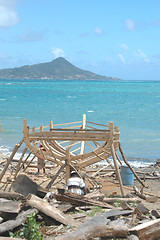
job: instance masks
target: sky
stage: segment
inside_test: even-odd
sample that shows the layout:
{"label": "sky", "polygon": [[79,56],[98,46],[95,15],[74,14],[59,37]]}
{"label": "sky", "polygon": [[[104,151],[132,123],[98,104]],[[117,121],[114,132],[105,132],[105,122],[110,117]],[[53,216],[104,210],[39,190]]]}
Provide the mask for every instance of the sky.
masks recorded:
{"label": "sky", "polygon": [[105,76],[117,77],[126,80],[160,80],[160,0],[0,0],[0,69],[20,67],[24,65],[29,65],[46,62],[50,62],[58,57],[63,57],[77,67],[86,70]]}

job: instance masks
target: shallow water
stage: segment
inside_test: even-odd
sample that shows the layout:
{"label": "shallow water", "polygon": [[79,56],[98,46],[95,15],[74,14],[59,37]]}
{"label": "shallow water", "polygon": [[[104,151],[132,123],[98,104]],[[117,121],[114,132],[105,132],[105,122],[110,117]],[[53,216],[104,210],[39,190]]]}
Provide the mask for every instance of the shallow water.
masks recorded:
{"label": "shallow water", "polygon": [[83,113],[87,115],[87,120],[98,123],[107,124],[111,121],[119,127],[122,147],[128,160],[137,164],[154,162],[159,157],[160,141],[160,126],[159,122],[160,110],[160,82],[148,81],[139,82],[135,81],[116,82],[94,81],[82,81],[26,80],[1,80],[0,81],[0,123],[4,131],[0,131],[0,151],[5,152],[11,151],[15,144],[19,142],[22,138],[23,120],[27,119],[29,127],[44,125],[43,126],[49,125],[50,119],[55,123],[62,123],[82,120]]}

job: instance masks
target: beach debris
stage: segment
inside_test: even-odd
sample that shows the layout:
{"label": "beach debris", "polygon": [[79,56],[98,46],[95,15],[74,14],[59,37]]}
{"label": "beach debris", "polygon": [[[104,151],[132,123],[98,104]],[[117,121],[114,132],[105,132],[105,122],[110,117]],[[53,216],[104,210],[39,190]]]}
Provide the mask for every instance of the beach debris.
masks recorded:
{"label": "beach debris", "polygon": [[75,206],[84,206],[88,205],[95,206],[100,206],[104,208],[112,209],[114,207],[108,204],[103,202],[90,199],[84,196],[83,196],[69,192],[67,192],[63,194],[55,194],[55,196],[56,200],[64,202],[68,202]]}
{"label": "beach debris", "polygon": [[27,215],[30,214],[34,213],[35,212],[39,212],[35,209],[30,209],[24,212],[19,213],[17,217],[15,217],[17,218],[13,220],[9,220],[4,222],[0,224],[0,233],[3,233],[11,230],[19,226],[23,223],[25,223],[26,219],[27,219]]}
{"label": "beach debris", "polygon": [[13,201],[13,199],[16,200],[21,200],[25,199],[24,195],[18,193],[12,192],[4,192],[0,191],[0,198],[12,199]]}
{"label": "beach debris", "polygon": [[140,240],[142,240],[151,239],[149,240],[159,239],[160,235],[160,219],[155,219],[157,220],[152,220],[145,223],[139,224],[139,225],[134,227],[129,230],[130,233],[137,236]]}
{"label": "beach debris", "polygon": [[157,218],[160,218],[160,213],[159,212],[155,210],[151,210],[151,215]]}
{"label": "beach debris", "polygon": [[19,213],[21,209],[21,201],[14,201],[2,198],[0,198],[0,212],[13,213]]}
{"label": "beach debris", "polygon": [[42,188],[36,183],[31,180],[28,176],[24,174],[20,174],[20,176],[19,174],[15,180],[12,185],[12,189],[16,192],[17,192],[25,196],[26,196],[31,193],[32,194],[33,194],[43,197],[46,195],[47,192],[48,191]]}
{"label": "beach debris", "polygon": [[26,199],[26,205],[30,206],[34,208],[35,208],[41,212],[45,213],[48,216],[65,225],[70,225],[77,226],[78,224],[78,222],[74,221],[71,217],[69,218],[62,213],[62,212],[52,205],[52,206],[47,202],[40,198],[32,194],[29,194]]}
{"label": "beach debris", "polygon": [[87,221],[78,228],[73,232],[67,234],[56,238],[56,240],[65,240],[70,239],[70,240],[74,239],[81,240],[86,239],[91,239],[97,237],[116,237],[114,236],[126,237],[128,233],[129,228],[125,225],[116,226],[112,226],[108,225],[112,218],[124,215],[127,215],[132,213],[132,211],[129,211],[111,210],[109,211],[99,215],[94,216],[94,217]]}
{"label": "beach debris", "polygon": [[103,200],[103,202],[105,202],[111,204],[116,203],[114,202],[118,202],[125,201],[123,202],[127,203],[135,202],[138,203],[142,201],[136,197],[128,197],[130,198],[122,197],[124,198],[120,197],[114,197],[110,198],[112,197],[108,198],[106,196]]}
{"label": "beach debris", "polygon": [[146,195],[142,192],[144,191],[140,191],[137,186],[133,186],[134,192],[136,195],[143,199],[146,199]]}

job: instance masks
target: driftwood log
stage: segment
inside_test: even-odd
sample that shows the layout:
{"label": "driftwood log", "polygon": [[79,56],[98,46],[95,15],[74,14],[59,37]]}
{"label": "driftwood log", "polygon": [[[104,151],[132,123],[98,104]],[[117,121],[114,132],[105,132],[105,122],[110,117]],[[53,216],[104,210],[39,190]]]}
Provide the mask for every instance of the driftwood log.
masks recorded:
{"label": "driftwood log", "polygon": [[107,225],[110,221],[110,219],[109,218],[118,216],[123,215],[127,215],[132,213],[134,211],[129,211],[111,210],[108,212],[104,213],[100,215],[95,216],[91,219],[83,224],[77,229],[73,232],[57,237],[56,240],[68,240],[68,239],[72,240],[76,239],[77,240],[86,240],[91,239],[97,237],[115,237],[113,236],[125,237],[127,236],[129,229],[125,226],[111,226]]}
{"label": "driftwood log", "polygon": [[55,207],[50,205],[49,203],[44,201],[40,198],[32,194],[29,194],[26,200],[26,204],[32,207],[37,209],[41,212],[42,212],[48,216],[65,225],[71,225],[76,226],[78,225],[76,221],[73,220],[73,219],[66,216],[60,211]]}
{"label": "driftwood log", "polygon": [[3,233],[13,229],[19,226],[27,220],[28,213],[29,214],[31,214],[35,212],[37,213],[38,211],[35,209],[30,209],[25,212],[20,213],[16,218],[15,220],[9,220],[5,222],[0,224],[0,233]]}
{"label": "driftwood log", "polygon": [[141,224],[129,230],[130,233],[136,235],[141,240],[147,240],[145,239],[149,240],[160,239],[160,219],[155,219],[157,220],[153,220],[146,223]]}

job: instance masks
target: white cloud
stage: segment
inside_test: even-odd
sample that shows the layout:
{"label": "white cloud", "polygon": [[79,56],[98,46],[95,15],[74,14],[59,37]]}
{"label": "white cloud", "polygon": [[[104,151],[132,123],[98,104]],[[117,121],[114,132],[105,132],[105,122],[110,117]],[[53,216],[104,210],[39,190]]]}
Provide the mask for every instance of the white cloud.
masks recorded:
{"label": "white cloud", "polygon": [[94,33],[97,35],[102,35],[103,34],[103,30],[100,28],[96,27],[94,30]]}
{"label": "white cloud", "polygon": [[132,19],[127,19],[125,23],[125,25],[127,29],[127,30],[131,31],[135,30],[136,26],[136,25],[135,21],[131,20]]}
{"label": "white cloud", "polygon": [[136,56],[141,58],[145,61],[143,62],[149,62],[149,60],[147,56],[146,56],[139,48],[135,54]]}
{"label": "white cloud", "polygon": [[122,62],[125,63],[126,62],[122,54],[117,54],[117,55]]}
{"label": "white cloud", "polygon": [[52,47],[52,53],[54,56],[54,58],[63,57],[65,57],[65,54],[63,50],[59,48]]}
{"label": "white cloud", "polygon": [[129,50],[129,46],[125,44],[120,44],[120,46],[123,50],[128,51]]}
{"label": "white cloud", "polygon": [[0,28],[7,28],[14,25],[18,23],[19,19],[17,12],[15,10],[16,1],[14,0],[0,0]]}

